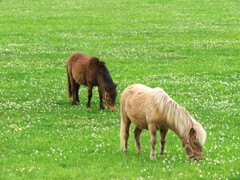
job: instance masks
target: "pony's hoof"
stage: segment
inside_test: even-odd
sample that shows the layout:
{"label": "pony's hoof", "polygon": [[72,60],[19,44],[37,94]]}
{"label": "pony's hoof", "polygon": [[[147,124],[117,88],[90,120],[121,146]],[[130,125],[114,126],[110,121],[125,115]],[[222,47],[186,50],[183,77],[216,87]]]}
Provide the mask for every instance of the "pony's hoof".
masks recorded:
{"label": "pony's hoof", "polygon": [[104,110],[106,108],[104,107],[100,107],[100,110]]}
{"label": "pony's hoof", "polygon": [[151,160],[156,160],[156,156],[154,155],[150,155]]}
{"label": "pony's hoof", "polygon": [[142,154],[142,150],[136,150],[137,154]]}
{"label": "pony's hoof", "polygon": [[128,153],[128,151],[124,150],[123,151],[123,152],[126,156]]}

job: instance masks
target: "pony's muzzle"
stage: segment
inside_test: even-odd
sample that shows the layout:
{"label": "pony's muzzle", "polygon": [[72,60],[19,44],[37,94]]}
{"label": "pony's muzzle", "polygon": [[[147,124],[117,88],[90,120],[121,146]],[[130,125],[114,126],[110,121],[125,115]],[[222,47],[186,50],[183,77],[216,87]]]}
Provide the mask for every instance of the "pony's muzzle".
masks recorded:
{"label": "pony's muzzle", "polygon": [[191,156],[190,155],[190,159],[194,161],[199,161],[204,159],[204,154],[195,154]]}
{"label": "pony's muzzle", "polygon": [[115,111],[116,110],[115,106],[108,106],[108,109],[111,111]]}

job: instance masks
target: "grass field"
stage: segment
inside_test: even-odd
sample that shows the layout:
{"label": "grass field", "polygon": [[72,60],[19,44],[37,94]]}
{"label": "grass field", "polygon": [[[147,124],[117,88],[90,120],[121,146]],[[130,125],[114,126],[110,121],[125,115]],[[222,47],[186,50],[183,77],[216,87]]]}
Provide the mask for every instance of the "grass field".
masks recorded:
{"label": "grass field", "polygon": [[[201,179],[240,179],[240,92],[240,2],[236,0],[225,1],[221,0],[182,1],[134,0],[80,0],[31,0],[0,0],[0,159],[0,179]],[[166,155],[161,157],[158,152],[157,161],[151,161],[149,156],[150,150],[150,140],[147,130],[142,135],[143,154],[138,155],[135,151],[132,126],[129,142],[129,152],[127,156],[123,155],[119,145],[119,135],[120,121],[119,102],[122,90],[133,83],[141,83],[153,87],[161,87],[182,106],[186,108],[194,118],[203,125],[207,133],[207,140],[203,148],[206,158],[200,162],[193,162],[188,159],[181,145],[179,138],[172,132],[168,133],[166,148]],[[86,109],[87,95],[87,87],[82,87],[80,91],[81,102],[73,108],[67,97],[66,62],[71,53],[79,51],[97,56],[106,63],[114,82],[118,84],[117,111],[113,112],[106,110],[100,112],[97,88],[94,89],[91,109]]]}

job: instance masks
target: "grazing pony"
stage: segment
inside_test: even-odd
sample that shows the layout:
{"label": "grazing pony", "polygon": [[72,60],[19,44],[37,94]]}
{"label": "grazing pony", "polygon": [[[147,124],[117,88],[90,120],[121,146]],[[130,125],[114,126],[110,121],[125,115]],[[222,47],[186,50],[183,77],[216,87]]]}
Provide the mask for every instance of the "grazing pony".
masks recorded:
{"label": "grazing pony", "polygon": [[160,129],[161,143],[161,155],[164,155],[165,139],[169,128],[176,133],[182,141],[182,144],[189,158],[193,160],[202,160],[204,156],[202,149],[204,143],[206,138],[206,133],[200,123],[199,123],[190,116],[186,110],[185,110],[172,99],[168,96],[164,90],[160,88],[151,88],[141,84],[136,84],[128,87],[123,91],[120,102],[121,122],[120,137],[121,145],[124,146],[124,152],[128,152],[128,147],[127,140],[128,142],[130,124],[133,123],[136,127],[134,131],[137,152],[141,152],[140,135],[143,129],[148,129],[151,137],[151,150],[150,157],[152,160],[156,159],[155,149],[156,141],[156,131]]}
{"label": "grazing pony", "polygon": [[78,96],[80,85],[88,86],[88,99],[87,106],[89,109],[92,95],[92,90],[94,86],[98,86],[99,97],[100,101],[100,110],[104,109],[104,107],[102,99],[104,99],[108,108],[112,111],[116,110],[115,109],[115,102],[117,94],[116,87],[111,77],[107,68],[106,67],[104,62],[99,60],[97,57],[91,57],[83,53],[73,53],[69,58],[67,62],[67,68],[68,90],[69,98],[72,99],[72,104],[76,106],[76,102],[79,102],[79,94]]}

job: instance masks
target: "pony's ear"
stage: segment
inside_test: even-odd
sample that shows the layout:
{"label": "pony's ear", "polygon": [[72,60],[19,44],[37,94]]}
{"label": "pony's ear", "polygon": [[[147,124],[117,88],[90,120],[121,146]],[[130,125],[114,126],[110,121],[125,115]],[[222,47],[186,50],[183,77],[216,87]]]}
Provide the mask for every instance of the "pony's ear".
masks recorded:
{"label": "pony's ear", "polygon": [[190,131],[190,135],[192,136],[196,134],[196,132],[194,128],[191,128]]}

